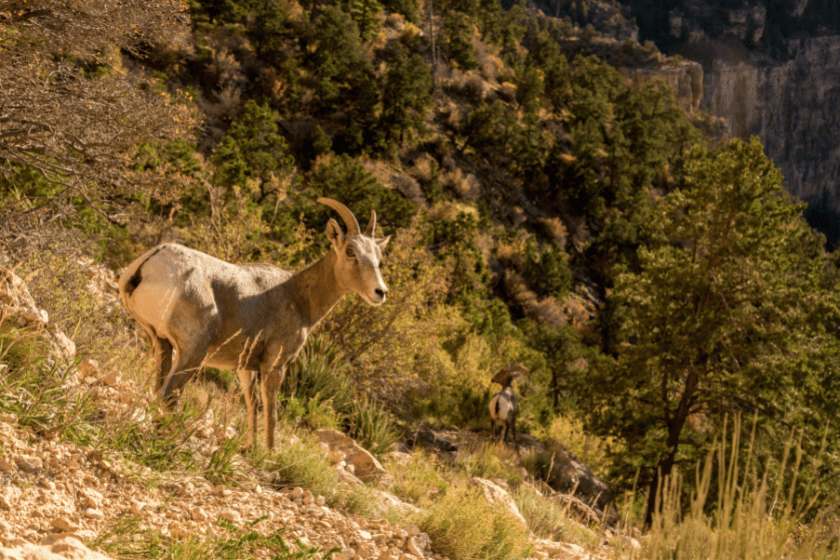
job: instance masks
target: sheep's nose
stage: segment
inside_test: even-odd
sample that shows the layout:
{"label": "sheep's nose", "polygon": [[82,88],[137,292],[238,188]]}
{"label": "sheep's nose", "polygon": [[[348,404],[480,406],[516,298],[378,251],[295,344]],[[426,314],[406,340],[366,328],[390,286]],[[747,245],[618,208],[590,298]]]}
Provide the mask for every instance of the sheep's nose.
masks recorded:
{"label": "sheep's nose", "polygon": [[384,299],[387,293],[387,289],[377,288],[375,291],[375,293],[380,297]]}

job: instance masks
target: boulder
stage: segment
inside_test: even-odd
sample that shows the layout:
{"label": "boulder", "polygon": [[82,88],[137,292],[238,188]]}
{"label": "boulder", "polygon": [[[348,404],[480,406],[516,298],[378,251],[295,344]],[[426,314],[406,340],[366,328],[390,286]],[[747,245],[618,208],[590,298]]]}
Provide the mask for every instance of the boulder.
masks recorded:
{"label": "boulder", "polygon": [[492,506],[497,507],[504,507],[527,528],[528,526],[527,522],[522,515],[511,495],[503,488],[499,485],[489,480],[476,477],[472,477],[469,482],[470,485],[481,489],[485,500]]}
{"label": "boulder", "polygon": [[62,362],[70,362],[75,356],[75,344],[62,332],[54,326],[48,327],[49,316],[46,311],[38,307],[28,290],[26,283],[11,270],[0,265],[0,318],[12,318],[20,326],[24,327],[45,328],[46,338],[52,350],[50,356],[51,360]]}
{"label": "boulder", "polygon": [[320,429],[313,432],[323,444],[328,446],[328,454],[332,457],[343,457],[343,461],[348,465],[352,465],[353,475],[366,483],[373,480],[380,480],[389,475],[378,460],[369,452],[360,446],[350,437],[339,431],[327,429]]}
{"label": "boulder", "polygon": [[0,560],[111,560],[108,556],[91,550],[85,546],[78,535],[71,533],[63,533],[46,536],[41,542],[39,546],[22,539],[9,539],[5,542],[5,546],[0,546]]}

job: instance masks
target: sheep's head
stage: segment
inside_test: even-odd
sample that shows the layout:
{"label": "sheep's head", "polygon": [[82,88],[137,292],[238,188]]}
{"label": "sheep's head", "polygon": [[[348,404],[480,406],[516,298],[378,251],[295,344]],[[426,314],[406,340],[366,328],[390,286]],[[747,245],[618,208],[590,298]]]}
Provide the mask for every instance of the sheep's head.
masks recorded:
{"label": "sheep's head", "polygon": [[383,281],[379,267],[383,250],[390,241],[390,237],[375,239],[376,213],[372,209],[370,222],[363,234],[360,229],[354,214],[344,205],[332,199],[319,197],[318,202],[326,205],[339,212],[347,227],[347,236],[343,233],[340,226],[334,219],[330,219],[326,228],[326,235],[330,240],[337,256],[336,269],[336,276],[340,285],[347,290],[356,292],[370,305],[378,306],[386,300],[387,287]]}
{"label": "sheep's head", "polygon": [[504,366],[492,377],[491,381],[499,384],[505,387],[517,378],[524,375],[530,380],[530,372],[520,364],[508,364]]}

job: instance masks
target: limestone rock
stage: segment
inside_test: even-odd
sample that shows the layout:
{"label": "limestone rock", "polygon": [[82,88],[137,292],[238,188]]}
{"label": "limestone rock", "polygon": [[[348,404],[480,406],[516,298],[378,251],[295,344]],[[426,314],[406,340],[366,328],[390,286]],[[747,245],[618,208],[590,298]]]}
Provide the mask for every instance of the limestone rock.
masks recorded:
{"label": "limestone rock", "polygon": [[344,455],[346,464],[353,466],[353,474],[364,482],[383,479],[389,475],[378,460],[369,452],[357,444],[353,439],[339,431],[326,429],[320,429],[313,432],[321,441],[329,446],[329,453],[339,452]]}
{"label": "limestone rock", "polygon": [[43,463],[40,458],[22,454],[14,456],[14,461],[20,469],[26,472],[35,472],[41,470],[43,467]]}
{"label": "limestone rock", "polygon": [[507,491],[497,484],[489,480],[474,477],[470,479],[470,484],[481,489],[485,499],[491,506],[501,506],[505,508],[526,527],[528,526],[527,522],[522,515],[512,497]]}
{"label": "limestone rock", "polygon": [[109,560],[109,557],[91,550],[85,546],[79,536],[74,534],[64,533],[44,537],[39,546],[20,539],[14,539],[7,542],[7,547],[0,547],[0,560]]}

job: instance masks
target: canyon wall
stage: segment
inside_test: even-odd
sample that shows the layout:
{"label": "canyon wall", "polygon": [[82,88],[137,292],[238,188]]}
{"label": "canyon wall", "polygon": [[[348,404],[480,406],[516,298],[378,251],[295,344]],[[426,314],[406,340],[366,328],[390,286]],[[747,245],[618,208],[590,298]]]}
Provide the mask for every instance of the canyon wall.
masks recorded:
{"label": "canyon wall", "polygon": [[783,170],[785,189],[810,204],[805,214],[811,225],[826,234],[831,247],[837,246],[840,236],[840,124],[840,32],[836,21],[840,16],[840,5],[830,0],[760,1],[733,2],[724,0],[682,0],[661,3],[659,19],[648,11],[649,26],[641,25],[642,40],[650,37],[664,52],[698,62],[703,68],[701,109],[728,121],[731,136],[747,139],[752,135],[759,136],[767,154]]}

